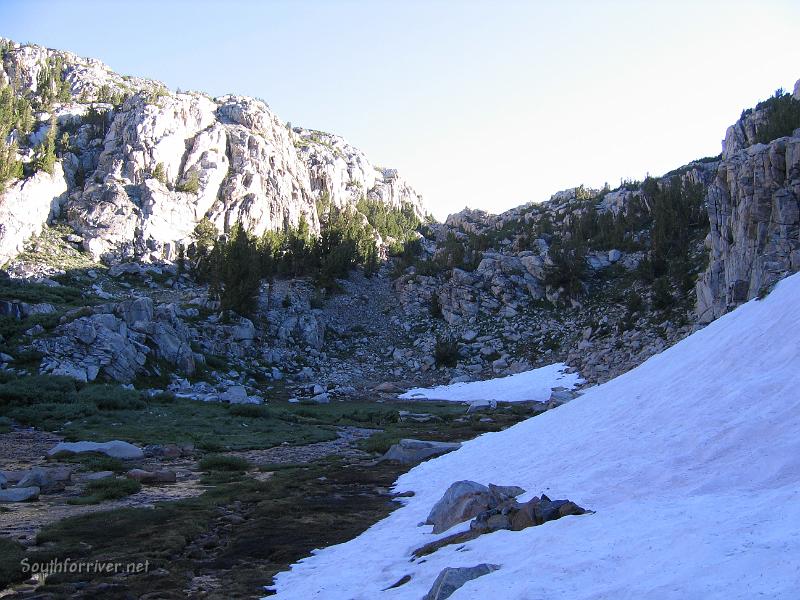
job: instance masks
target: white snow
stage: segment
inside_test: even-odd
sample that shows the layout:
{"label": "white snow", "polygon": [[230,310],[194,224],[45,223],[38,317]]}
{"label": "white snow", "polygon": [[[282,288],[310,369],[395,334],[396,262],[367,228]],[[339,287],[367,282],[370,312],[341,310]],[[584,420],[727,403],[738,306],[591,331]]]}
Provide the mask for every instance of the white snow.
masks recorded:
{"label": "white snow", "polygon": [[[416,467],[398,480],[396,490],[417,492],[405,505],[349,542],[322,550],[277,576],[275,599],[421,599],[443,567],[473,566],[483,562],[499,564],[502,569],[467,583],[450,597],[454,600],[489,598],[500,600],[635,598],[662,599],[788,599],[800,597],[800,279],[800,273],[781,282],[765,300],[749,302],[628,373],[592,389],[574,401],[501,432],[486,434],[463,445],[462,449]],[[597,514],[569,517],[518,532],[502,531],[482,536],[464,545],[446,547],[420,561],[411,561],[412,550],[434,539],[430,526],[418,526],[447,487],[457,479],[521,486],[529,491],[521,500],[544,491],[552,498],[569,498]],[[381,592],[407,574],[413,579],[399,588]],[[442,535],[467,527],[461,524]]]}
{"label": "white snow", "polygon": [[548,401],[553,388],[562,387],[570,389],[582,382],[577,373],[566,373],[567,366],[561,362],[529,371],[491,380],[443,385],[432,388],[413,388],[398,398],[414,400],[418,399],[455,401],[464,402],[480,400],[493,400],[507,402],[533,401],[544,402]]}

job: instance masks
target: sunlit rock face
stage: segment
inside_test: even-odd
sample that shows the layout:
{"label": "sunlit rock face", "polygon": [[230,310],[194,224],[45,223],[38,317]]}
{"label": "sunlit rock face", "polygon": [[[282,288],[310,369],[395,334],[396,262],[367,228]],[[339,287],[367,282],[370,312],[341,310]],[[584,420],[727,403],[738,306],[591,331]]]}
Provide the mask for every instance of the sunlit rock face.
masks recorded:
{"label": "sunlit rock face", "polygon": [[[422,217],[425,213],[420,195],[393,169],[376,167],[363,153],[338,136],[289,126],[278,118],[262,100],[231,95],[213,99],[201,93],[172,93],[157,81],[119,75],[99,61],[37,46],[12,44],[3,60],[0,79],[7,83],[15,82],[22,94],[35,95],[41,70],[58,61],[72,102],[56,102],[53,109],[61,129],[69,128],[71,148],[60,156],[70,195],[65,204],[67,219],[84,239],[84,246],[96,257],[112,263],[124,259],[158,260],[174,258],[178,246],[189,244],[194,226],[206,216],[224,233],[237,223],[256,234],[297,225],[304,218],[312,231],[318,231],[317,201],[324,197],[338,206],[351,205],[366,197],[397,207],[408,204]],[[32,142],[44,136],[50,116],[42,114],[31,138]],[[90,106],[104,115],[100,122],[87,116]],[[3,245],[15,249],[18,234]]]}

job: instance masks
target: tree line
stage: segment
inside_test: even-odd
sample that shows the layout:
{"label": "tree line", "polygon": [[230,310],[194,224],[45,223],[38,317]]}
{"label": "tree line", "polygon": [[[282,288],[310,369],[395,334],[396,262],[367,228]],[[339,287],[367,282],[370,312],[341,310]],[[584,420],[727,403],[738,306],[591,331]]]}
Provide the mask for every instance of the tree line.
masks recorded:
{"label": "tree line", "polygon": [[198,280],[208,283],[212,292],[219,295],[222,308],[246,315],[252,313],[261,280],[279,277],[311,277],[318,289],[327,293],[337,289],[336,279],[347,277],[353,268],[362,267],[365,275],[370,277],[376,273],[380,265],[379,249],[376,242],[376,231],[386,238],[390,230],[405,239],[409,238],[417,221],[409,218],[409,207],[381,209],[372,213],[381,215],[380,229],[371,223],[368,217],[352,206],[336,207],[324,195],[317,206],[320,223],[320,234],[314,235],[304,214],[295,225],[279,231],[268,230],[258,237],[237,224],[225,236],[205,217],[195,228],[190,256],[178,260],[188,260]]}

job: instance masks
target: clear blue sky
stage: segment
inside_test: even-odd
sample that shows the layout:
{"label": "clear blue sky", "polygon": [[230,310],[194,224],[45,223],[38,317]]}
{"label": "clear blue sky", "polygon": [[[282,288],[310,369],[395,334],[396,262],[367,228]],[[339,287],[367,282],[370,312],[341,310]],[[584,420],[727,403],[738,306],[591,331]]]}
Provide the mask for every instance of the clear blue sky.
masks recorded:
{"label": "clear blue sky", "polygon": [[262,97],[284,121],[337,133],[363,149],[377,165],[397,167],[422,194],[439,219],[468,205],[496,212],[527,202],[547,199],[552,192],[583,183],[595,186],[667,171],[692,159],[718,153],[725,128],[736,120],[741,110],[800,78],[800,2],[654,2],[548,2],[340,1],[190,2],[174,1],[0,0],[0,35],[97,57],[121,73],[159,78],[171,88],[200,89],[215,95],[232,92]]}

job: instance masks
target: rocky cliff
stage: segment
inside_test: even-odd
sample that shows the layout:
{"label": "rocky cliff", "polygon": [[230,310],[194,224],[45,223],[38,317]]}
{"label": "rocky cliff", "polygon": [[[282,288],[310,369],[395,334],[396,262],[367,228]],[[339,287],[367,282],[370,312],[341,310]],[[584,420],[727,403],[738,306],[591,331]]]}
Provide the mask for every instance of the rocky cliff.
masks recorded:
{"label": "rocky cliff", "polygon": [[[757,143],[757,129],[768,120],[767,107],[744,114],[739,121],[728,129],[723,147],[723,159],[708,190],[707,203],[711,227],[708,242],[710,253],[708,268],[697,283],[697,314],[701,322],[709,322],[739,304],[755,297],[787,274],[800,270],[800,128],[791,134],[765,143]],[[800,102],[800,80],[793,93],[794,100]]]}
{"label": "rocky cliff", "polygon": [[[292,129],[258,99],[230,95],[214,99],[199,93],[172,93],[159,82],[118,75],[101,62],[33,45],[20,45],[4,40],[0,79],[18,94],[41,99],[42,70],[50,69],[65,91],[49,108],[55,116],[60,132],[67,132],[70,141],[58,152],[69,190],[60,207],[93,256],[112,262],[134,257],[143,260],[173,259],[178,245],[188,245],[194,226],[206,216],[223,232],[238,222],[255,234],[297,225],[304,217],[313,232],[320,227],[315,203],[325,196],[338,206],[353,204],[363,197],[395,206],[411,205],[419,216],[426,214],[420,196],[395,170],[377,167],[360,151],[338,136],[299,128]],[[0,206],[16,206],[12,213],[21,221],[0,231],[0,247],[17,248],[36,228],[31,222],[41,225],[41,210],[23,214],[13,191],[0,198]],[[51,114],[39,112],[28,146],[44,138]],[[29,160],[33,154],[23,143],[22,160]]]}

